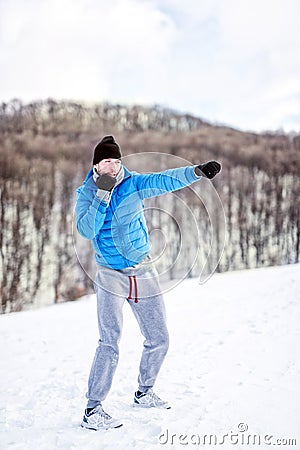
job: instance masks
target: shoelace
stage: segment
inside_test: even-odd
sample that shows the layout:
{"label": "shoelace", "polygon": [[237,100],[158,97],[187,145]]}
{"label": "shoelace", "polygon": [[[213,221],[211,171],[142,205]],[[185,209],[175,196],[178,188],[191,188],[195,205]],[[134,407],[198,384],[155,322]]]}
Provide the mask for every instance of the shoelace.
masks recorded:
{"label": "shoelace", "polygon": [[147,393],[153,400],[161,402],[163,401],[157,396],[158,395],[154,393],[152,389],[149,389]]}
{"label": "shoelace", "polygon": [[147,395],[153,402],[160,403],[165,403],[164,401],[157,396],[158,395],[154,393],[152,389],[150,389],[143,395]]}
{"label": "shoelace", "polygon": [[94,413],[89,416],[91,418],[98,424],[102,422],[103,423],[105,419],[110,420],[111,418],[111,416],[105,412],[101,406],[99,406],[95,408]]}

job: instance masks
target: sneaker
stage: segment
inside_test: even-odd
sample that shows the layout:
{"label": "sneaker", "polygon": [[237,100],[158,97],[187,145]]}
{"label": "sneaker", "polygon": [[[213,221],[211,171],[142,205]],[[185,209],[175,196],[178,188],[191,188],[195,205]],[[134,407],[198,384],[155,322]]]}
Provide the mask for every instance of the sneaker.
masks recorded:
{"label": "sneaker", "polygon": [[139,393],[139,391],[135,392],[134,399],[134,406],[137,406],[145,408],[151,408],[151,407],[164,409],[168,409],[172,408],[168,405],[168,403],[159,398],[153,391],[152,389],[148,389],[145,393]]}
{"label": "sneaker", "polygon": [[97,406],[88,413],[86,409],[81,426],[88,429],[95,430],[104,430],[121,427],[123,424],[117,420],[112,418],[109,414],[105,413],[101,405]]}

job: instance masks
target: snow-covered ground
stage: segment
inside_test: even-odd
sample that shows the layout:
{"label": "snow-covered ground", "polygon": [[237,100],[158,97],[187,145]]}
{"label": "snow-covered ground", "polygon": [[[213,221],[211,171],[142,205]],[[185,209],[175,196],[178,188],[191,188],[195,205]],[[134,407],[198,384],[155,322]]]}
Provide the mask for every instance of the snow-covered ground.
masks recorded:
{"label": "snow-covered ground", "polygon": [[[98,432],[81,429],[80,424],[86,401],[85,396],[89,371],[98,339],[95,295],[77,301],[0,317],[1,357],[0,375],[1,391],[0,416],[0,448],[25,450],[72,449],[145,449],[197,447],[207,448],[216,447],[227,449],[284,447],[289,448],[300,448],[300,264],[281,267],[217,274],[204,285],[200,286],[195,279],[185,281],[165,296],[171,341],[170,348],[154,390],[171,404],[172,410],[137,409],[132,407],[143,340],[129,306],[124,305],[124,328],[120,349],[120,359],[110,394],[104,403],[105,409],[112,415],[123,419],[124,426],[118,429]],[[251,444],[261,438],[260,445],[246,445],[249,438]],[[288,444],[288,439],[297,439],[297,445]],[[211,440],[203,437],[212,434]]]}

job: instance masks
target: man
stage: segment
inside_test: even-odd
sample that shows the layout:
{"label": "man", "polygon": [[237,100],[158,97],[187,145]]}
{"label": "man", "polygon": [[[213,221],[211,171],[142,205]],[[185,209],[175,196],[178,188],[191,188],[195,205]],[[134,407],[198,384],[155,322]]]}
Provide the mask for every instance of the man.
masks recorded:
{"label": "man", "polygon": [[110,389],[117,364],[119,352],[118,348],[122,327],[122,310],[125,298],[129,303],[145,338],[138,380],[138,388],[134,395],[134,406],[148,408],[152,407],[170,409],[169,405],[154,393],[153,386],[168,349],[168,333],[166,325],[164,302],[160,290],[157,271],[153,266],[149,255],[150,247],[149,238],[143,208],[144,199],[180,189],[197,181],[203,176],[212,179],[221,169],[219,162],[211,161],[201,165],[170,169],[159,173],[141,174],[129,171],[121,162],[121,148],[112,136],[106,136],[94,147],[93,167],[88,173],[82,186],[77,189],[76,214],[76,224],[78,232],[84,237],[92,241],[98,268],[95,283],[100,338],[89,377],[87,397],[88,401],[82,423],[83,427],[96,430],[120,427],[122,423],[104,412],[102,404]]}

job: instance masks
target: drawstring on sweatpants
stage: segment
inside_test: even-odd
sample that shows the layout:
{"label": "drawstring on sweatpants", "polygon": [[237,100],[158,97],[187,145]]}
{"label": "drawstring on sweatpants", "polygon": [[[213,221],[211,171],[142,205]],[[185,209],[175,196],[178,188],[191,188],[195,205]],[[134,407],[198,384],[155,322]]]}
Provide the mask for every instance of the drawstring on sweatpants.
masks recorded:
{"label": "drawstring on sweatpants", "polygon": [[129,295],[127,299],[130,300],[134,299],[133,298],[132,296],[133,286],[134,286],[135,295],[134,300],[135,303],[138,303],[138,289],[136,277],[135,275],[131,276],[128,276],[130,285],[129,286]]}

